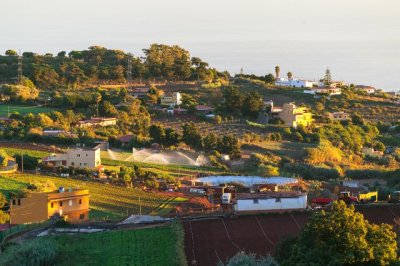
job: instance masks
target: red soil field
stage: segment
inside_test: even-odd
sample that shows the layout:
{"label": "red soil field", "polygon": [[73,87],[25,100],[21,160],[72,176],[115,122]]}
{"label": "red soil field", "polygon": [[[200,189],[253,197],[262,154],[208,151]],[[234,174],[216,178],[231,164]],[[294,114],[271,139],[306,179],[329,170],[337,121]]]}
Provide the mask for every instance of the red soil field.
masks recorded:
{"label": "red soil field", "polygon": [[[275,214],[252,216],[246,216],[231,218],[220,218],[201,220],[183,222],[185,233],[185,250],[189,266],[195,260],[198,265],[216,265],[219,261],[226,262],[227,258],[234,256],[239,251],[243,251],[260,255],[264,255],[273,254],[275,246],[278,242],[288,236],[292,236],[297,235],[307,222],[311,214],[309,213],[286,213],[284,214]],[[369,222],[378,224],[385,223],[394,224],[394,218],[400,217],[400,206],[363,207],[356,208],[362,213]]]}

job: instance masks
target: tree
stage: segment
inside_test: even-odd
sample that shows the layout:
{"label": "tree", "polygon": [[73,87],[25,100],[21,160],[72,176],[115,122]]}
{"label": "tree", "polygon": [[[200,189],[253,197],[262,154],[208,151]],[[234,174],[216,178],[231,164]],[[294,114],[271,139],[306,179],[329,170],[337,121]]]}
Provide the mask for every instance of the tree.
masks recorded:
{"label": "tree", "polygon": [[265,81],[265,83],[271,83],[275,82],[275,78],[273,74],[269,73],[270,74],[265,75],[264,79]]}
{"label": "tree", "polygon": [[193,122],[188,122],[190,123],[185,123],[182,127],[183,131],[182,136],[184,143],[193,148],[196,150],[201,150],[203,147],[203,140],[202,135],[199,130]]}
{"label": "tree", "polygon": [[258,257],[254,254],[247,254],[242,251],[236,254],[236,255],[232,257],[224,264],[220,262],[218,266],[266,266],[279,266],[279,265],[273,258],[269,256],[265,257]]}
{"label": "tree", "polygon": [[203,141],[204,143],[204,147],[205,151],[209,152],[214,150],[218,150],[218,149],[220,145],[220,140],[216,134],[214,133],[210,133],[205,137]]}
{"label": "tree", "polygon": [[257,118],[259,113],[263,108],[264,104],[261,95],[256,92],[254,93],[247,93],[244,97],[243,102],[241,107],[241,111],[244,116],[247,116],[253,118]]}
{"label": "tree", "polygon": [[235,159],[240,158],[241,153],[240,150],[240,145],[238,140],[235,136],[231,135],[227,135],[223,136],[221,141],[219,150],[223,153],[229,154],[231,156],[230,157]]}
{"label": "tree", "polygon": [[275,79],[279,79],[280,73],[280,67],[279,66],[275,66]]}
{"label": "tree", "polygon": [[289,245],[290,251],[286,257],[278,255],[281,260],[282,265],[371,265],[388,265],[397,261],[397,249],[396,234],[392,230],[392,226],[385,224],[379,225],[371,225],[364,219],[363,215],[355,211],[354,206],[347,207],[343,201],[337,201],[332,204],[331,210],[318,212],[314,213],[310,221],[302,231],[300,236]]}
{"label": "tree", "polygon": [[14,50],[9,49],[9,51],[8,49],[5,53],[5,55],[10,56],[16,56],[19,54]]}
{"label": "tree", "polygon": [[287,75],[288,79],[291,80],[293,76],[292,72],[288,72]]}
{"label": "tree", "polygon": [[331,73],[329,68],[327,68],[325,74],[323,81],[323,83],[325,87],[330,87],[331,83],[332,85],[332,80]]}
{"label": "tree", "polygon": [[180,137],[179,133],[174,130],[171,128],[166,128],[165,131],[165,139],[164,144],[167,146],[173,146],[177,145],[180,141]]}
{"label": "tree", "polygon": [[237,112],[241,109],[242,105],[243,99],[242,95],[237,87],[231,87],[231,86],[223,89],[223,108],[226,112],[231,113]]}
{"label": "tree", "polygon": [[357,114],[353,114],[351,118],[352,119],[352,123],[356,125],[364,125],[364,123],[363,119],[361,115],[356,113]]}
{"label": "tree", "polygon": [[259,164],[258,171],[259,175],[268,177],[275,176],[279,176],[279,168],[274,166],[262,164],[260,166]]}
{"label": "tree", "polygon": [[160,125],[151,125],[149,129],[149,133],[150,137],[154,143],[163,144],[165,140],[165,132],[164,128]]}
{"label": "tree", "polygon": [[4,167],[8,165],[8,163],[9,157],[5,150],[1,149],[0,152],[0,167]]}

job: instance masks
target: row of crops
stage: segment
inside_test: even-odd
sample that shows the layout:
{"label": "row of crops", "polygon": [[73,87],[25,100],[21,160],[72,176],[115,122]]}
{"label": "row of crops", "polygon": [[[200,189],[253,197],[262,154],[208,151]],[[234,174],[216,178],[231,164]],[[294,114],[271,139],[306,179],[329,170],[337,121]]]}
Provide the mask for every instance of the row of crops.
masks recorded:
{"label": "row of crops", "polygon": [[108,219],[120,219],[132,214],[139,214],[139,204],[141,205],[142,213],[148,213],[157,206],[168,198],[168,196],[152,192],[145,192],[139,189],[129,188],[105,184],[93,181],[87,181],[68,178],[28,174],[15,174],[8,176],[0,176],[0,191],[8,195],[12,192],[16,192],[25,189],[29,183],[38,182],[45,182],[50,179],[57,187],[62,186],[66,188],[72,188],[89,189],[91,197],[90,198],[91,218]]}

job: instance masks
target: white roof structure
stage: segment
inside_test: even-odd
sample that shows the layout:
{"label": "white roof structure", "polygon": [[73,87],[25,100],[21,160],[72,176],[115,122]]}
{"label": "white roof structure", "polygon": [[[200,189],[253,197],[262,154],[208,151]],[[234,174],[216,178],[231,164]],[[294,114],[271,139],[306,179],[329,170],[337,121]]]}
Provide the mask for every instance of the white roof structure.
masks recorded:
{"label": "white roof structure", "polygon": [[266,178],[268,177],[252,176],[209,176],[207,177],[198,178],[194,181],[198,182],[202,182],[205,184],[212,186],[217,186],[221,184],[230,183],[237,183],[247,187],[250,187],[254,185],[265,184],[274,184],[281,185],[294,184],[298,182],[296,178],[278,177],[272,177]]}

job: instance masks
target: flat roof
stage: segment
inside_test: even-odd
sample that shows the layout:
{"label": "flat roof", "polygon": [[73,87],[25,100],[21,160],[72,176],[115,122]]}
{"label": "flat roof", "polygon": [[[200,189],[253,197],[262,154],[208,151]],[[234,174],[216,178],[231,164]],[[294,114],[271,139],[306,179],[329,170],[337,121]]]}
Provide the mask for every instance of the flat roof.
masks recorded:
{"label": "flat roof", "polygon": [[293,198],[307,195],[307,193],[303,193],[298,191],[292,191],[276,192],[270,191],[272,192],[258,193],[236,193],[235,196],[236,200],[256,199],[260,199],[279,198]]}

